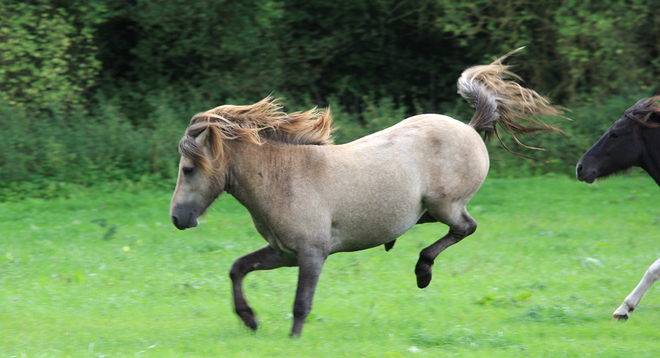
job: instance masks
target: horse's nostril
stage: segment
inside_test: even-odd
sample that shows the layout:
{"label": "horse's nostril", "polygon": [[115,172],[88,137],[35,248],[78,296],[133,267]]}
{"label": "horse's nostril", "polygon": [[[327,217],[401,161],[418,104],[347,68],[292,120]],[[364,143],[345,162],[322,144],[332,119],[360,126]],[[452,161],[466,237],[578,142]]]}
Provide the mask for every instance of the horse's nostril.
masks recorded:
{"label": "horse's nostril", "polygon": [[577,170],[576,168],[578,174],[580,174],[582,172],[583,168],[582,164],[578,164],[577,166]]}
{"label": "horse's nostril", "polygon": [[174,225],[177,226],[178,226],[178,220],[176,216],[172,216],[171,219]]}

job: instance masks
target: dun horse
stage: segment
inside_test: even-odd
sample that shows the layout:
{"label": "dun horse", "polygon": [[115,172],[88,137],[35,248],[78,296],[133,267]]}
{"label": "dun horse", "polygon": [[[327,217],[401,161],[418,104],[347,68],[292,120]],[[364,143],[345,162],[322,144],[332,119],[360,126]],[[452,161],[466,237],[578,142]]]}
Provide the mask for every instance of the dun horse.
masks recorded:
{"label": "dun horse", "polygon": [[[624,115],[611,126],[596,143],[593,147],[586,152],[576,166],[577,179],[591,184],[598,178],[602,178],[633,167],[642,167],[660,186],[660,149],[658,145],[660,141],[660,107],[658,103],[660,96],[638,100],[636,104],[625,111]],[[614,311],[614,320],[627,320],[650,286],[660,279],[660,258],[650,266],[637,286],[625,299],[621,305]]]}
{"label": "dun horse", "polygon": [[522,87],[509,78],[516,76],[501,63],[505,56],[488,65],[467,68],[458,81],[458,93],[477,109],[468,125],[443,115],[429,114],[413,116],[389,128],[344,145],[333,145],[331,139],[331,115],[328,109],[284,114],[276,101],[266,98],[252,105],[241,106],[225,105],[195,115],[179,144],[181,157],[178,180],[170,208],[171,220],[178,229],[197,227],[199,217],[224,190],[247,208],[259,233],[266,240],[267,245],[236,260],[230,270],[235,310],[247,327],[257,330],[257,320],[244,295],[242,281],[250,271],[299,266],[299,279],[293,307],[293,325],[290,336],[299,336],[312,305],[312,300],[324,262],[331,254],[372,248],[381,245],[390,250],[396,239],[417,223],[441,222],[449,226],[448,234],[421,251],[415,270],[418,286],[423,289],[431,282],[433,261],[441,252],[474,232],[478,223],[466,212],[466,205],[485,180],[489,167],[489,157],[480,133],[498,135],[496,123],[511,134],[533,134],[558,130],[539,121],[535,116],[558,115],[562,112],[532,90]]}

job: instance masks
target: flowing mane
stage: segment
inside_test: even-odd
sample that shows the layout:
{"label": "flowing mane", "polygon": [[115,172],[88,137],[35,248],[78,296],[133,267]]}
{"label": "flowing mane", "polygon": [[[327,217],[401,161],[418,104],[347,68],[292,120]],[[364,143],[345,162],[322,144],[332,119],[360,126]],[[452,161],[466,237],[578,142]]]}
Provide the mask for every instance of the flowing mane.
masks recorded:
{"label": "flowing mane", "polygon": [[[278,99],[269,96],[254,104],[241,106],[233,105],[223,105],[193,116],[184,136],[179,143],[179,153],[183,156],[190,158],[205,172],[211,172],[215,166],[221,168],[225,165],[225,140],[241,140],[261,146],[268,139],[291,144],[308,145],[328,145],[333,143],[331,135],[332,129],[332,116],[329,109],[320,110],[316,108],[303,112],[284,113]],[[209,128],[207,138],[209,159],[203,149],[196,139],[202,133]]]}
{"label": "flowing mane", "polygon": [[660,106],[658,102],[660,99],[660,95],[653,96],[655,97],[641,99],[633,106],[626,110],[623,117],[631,120],[641,126],[649,128],[656,128],[660,126],[658,119],[652,120],[651,118],[653,115],[660,116]]}

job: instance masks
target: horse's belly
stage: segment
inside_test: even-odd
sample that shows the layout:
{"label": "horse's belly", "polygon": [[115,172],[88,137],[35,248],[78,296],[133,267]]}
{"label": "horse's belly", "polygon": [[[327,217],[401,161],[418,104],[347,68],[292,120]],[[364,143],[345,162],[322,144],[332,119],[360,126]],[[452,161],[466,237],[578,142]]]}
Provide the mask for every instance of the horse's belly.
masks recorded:
{"label": "horse's belly", "polygon": [[386,216],[377,218],[367,221],[341,221],[333,222],[331,234],[333,242],[332,249],[332,253],[339,252],[357,251],[376,247],[392,241],[402,235],[415,225],[421,214],[411,212],[404,215],[396,215],[396,217]]}

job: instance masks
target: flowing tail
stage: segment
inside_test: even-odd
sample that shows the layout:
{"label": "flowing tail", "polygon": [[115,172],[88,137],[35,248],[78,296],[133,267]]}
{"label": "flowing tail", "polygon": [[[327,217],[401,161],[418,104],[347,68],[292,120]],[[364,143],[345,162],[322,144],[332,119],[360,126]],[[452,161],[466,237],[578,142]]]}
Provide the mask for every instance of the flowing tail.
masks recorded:
{"label": "flowing tail", "polygon": [[524,157],[531,158],[524,155],[511,151],[503,142],[497,130],[496,124],[498,124],[515,139],[518,144],[531,149],[541,149],[527,146],[519,141],[515,134],[530,135],[551,132],[561,132],[558,128],[543,123],[536,117],[543,116],[562,116],[563,108],[550,105],[548,101],[533,90],[523,87],[508,78],[521,79],[517,75],[509,71],[507,66],[501,65],[504,59],[522,49],[521,47],[492,62],[491,64],[471,67],[464,71],[458,81],[458,93],[477,110],[469,123],[478,133],[483,133],[486,141],[495,135],[503,146],[511,153]]}

